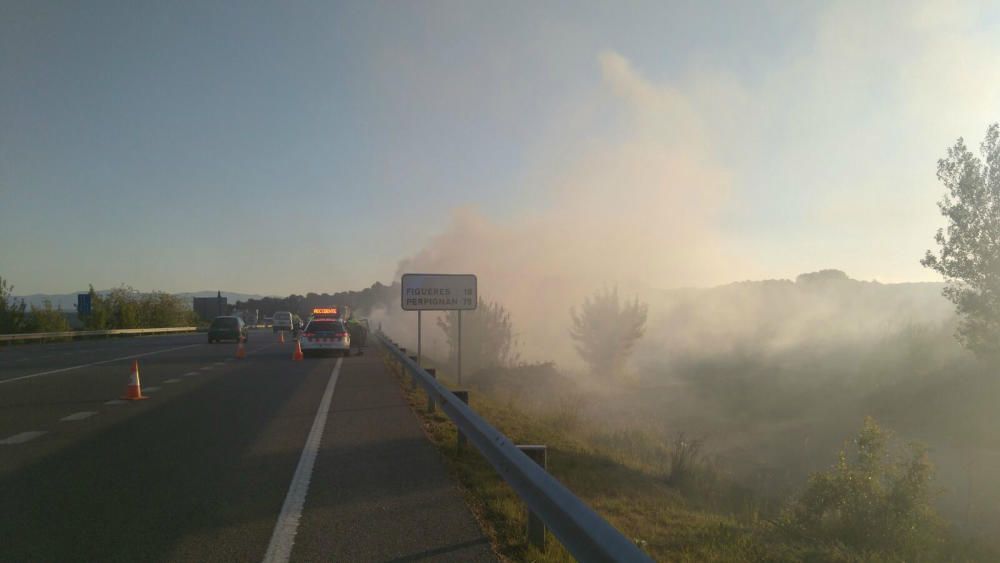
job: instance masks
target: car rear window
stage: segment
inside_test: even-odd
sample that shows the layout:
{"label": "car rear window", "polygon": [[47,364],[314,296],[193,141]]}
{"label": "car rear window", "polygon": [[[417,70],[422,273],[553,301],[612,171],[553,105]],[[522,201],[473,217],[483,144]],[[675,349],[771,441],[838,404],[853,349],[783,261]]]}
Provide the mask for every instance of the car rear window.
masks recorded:
{"label": "car rear window", "polygon": [[321,332],[346,332],[343,327],[343,324],[335,321],[311,321],[306,329],[306,332],[312,332],[316,333]]}
{"label": "car rear window", "polygon": [[233,318],[221,318],[215,319],[212,323],[211,328],[222,329],[228,329],[237,328],[238,324],[237,319]]}

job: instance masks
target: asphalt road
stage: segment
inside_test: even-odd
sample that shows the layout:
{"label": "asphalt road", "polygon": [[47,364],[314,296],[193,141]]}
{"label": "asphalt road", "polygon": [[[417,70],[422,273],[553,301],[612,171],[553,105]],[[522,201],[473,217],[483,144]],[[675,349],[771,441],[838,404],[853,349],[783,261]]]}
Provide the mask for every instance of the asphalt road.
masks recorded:
{"label": "asphalt road", "polygon": [[[252,561],[275,555],[277,561],[494,561],[489,545],[392,378],[372,351],[363,356],[290,361],[294,343],[278,344],[270,332],[251,332],[246,359],[235,360],[235,344],[206,344],[204,335],[177,335],[0,347],[0,561]],[[138,359],[145,401],[120,402],[133,360]]]}

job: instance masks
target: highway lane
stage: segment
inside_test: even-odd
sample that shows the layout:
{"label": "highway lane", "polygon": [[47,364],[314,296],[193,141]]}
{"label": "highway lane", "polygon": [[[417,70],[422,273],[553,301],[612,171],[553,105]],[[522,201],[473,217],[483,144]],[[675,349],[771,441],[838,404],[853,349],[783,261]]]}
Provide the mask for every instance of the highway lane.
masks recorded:
{"label": "highway lane", "polygon": [[[330,358],[291,362],[292,343],[277,344],[269,332],[252,333],[247,359],[234,360],[235,345],[202,345],[204,335],[177,336],[85,351],[94,362],[169,348],[140,360],[143,385],[152,399],[118,404],[131,360],[122,360],[0,385],[0,441],[28,431],[46,432],[27,441],[0,445],[0,560],[205,561],[263,559],[337,360]],[[493,560],[490,548],[402,397],[397,385],[373,354],[343,359],[291,554],[292,561]],[[77,360],[69,357],[61,361],[39,358],[30,367],[57,369]],[[0,359],[0,376],[22,372]]]}
{"label": "highway lane", "polygon": [[[200,344],[206,342],[205,333],[186,333],[182,334],[91,339],[63,342],[21,344],[0,346],[0,383],[51,371],[115,359],[121,357],[146,354],[156,354],[180,346]],[[269,333],[259,333],[263,336],[269,336]]]}
{"label": "highway lane", "polygon": [[[165,381],[216,362],[222,362],[235,356],[235,344],[207,345],[204,334],[191,334],[38,345],[27,362],[11,362],[9,358],[0,359],[0,443],[24,433],[41,432],[58,434],[67,429],[65,424],[59,424],[62,418],[81,413],[107,411],[116,405],[104,404],[120,397],[129,378],[133,358],[140,362],[141,379],[146,389],[163,386]],[[257,342],[251,341],[248,349],[252,351],[273,344],[273,340]],[[66,355],[66,349],[79,353]]]}

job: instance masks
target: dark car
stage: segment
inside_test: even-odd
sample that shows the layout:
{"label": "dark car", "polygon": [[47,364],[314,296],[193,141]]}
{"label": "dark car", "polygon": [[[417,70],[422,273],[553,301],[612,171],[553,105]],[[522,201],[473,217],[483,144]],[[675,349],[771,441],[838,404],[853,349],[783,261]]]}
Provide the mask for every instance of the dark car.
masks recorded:
{"label": "dark car", "polygon": [[221,316],[215,318],[209,328],[208,333],[208,342],[211,343],[223,340],[243,341],[247,341],[248,329],[244,322],[240,317],[232,316]]}

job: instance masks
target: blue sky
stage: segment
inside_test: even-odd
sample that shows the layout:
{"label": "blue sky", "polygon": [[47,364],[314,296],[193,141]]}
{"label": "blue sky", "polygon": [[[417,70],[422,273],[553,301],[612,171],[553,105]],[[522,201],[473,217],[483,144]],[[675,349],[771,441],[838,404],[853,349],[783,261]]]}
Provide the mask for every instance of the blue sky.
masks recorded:
{"label": "blue sky", "polygon": [[[601,222],[620,206],[602,194],[653,198],[665,216],[691,205],[691,230],[649,233],[628,218],[607,227],[638,265],[661,259],[646,249],[696,238],[697,255],[713,257],[693,268],[637,268],[636,281],[659,287],[794,275],[812,269],[837,266],[862,279],[935,279],[917,263],[937,227],[934,162],[959,135],[977,145],[987,124],[998,118],[1000,47],[996,11],[983,3],[887,3],[876,10],[860,2],[495,3],[445,2],[28,2],[0,3],[0,274],[24,294],[121,285],[170,291],[215,289],[275,294],[363,287],[398,275],[400,261],[468,271],[484,256],[449,262],[440,257],[507,252],[548,239],[553,253],[579,240],[558,238],[575,222]],[[495,246],[449,232],[470,219],[497,232],[553,228]],[[669,162],[667,179],[616,173],[624,159],[609,155],[642,155],[634,162]],[[656,216],[638,218],[655,230]],[[686,250],[669,259],[691,261]]]}

